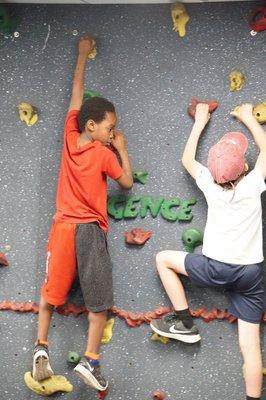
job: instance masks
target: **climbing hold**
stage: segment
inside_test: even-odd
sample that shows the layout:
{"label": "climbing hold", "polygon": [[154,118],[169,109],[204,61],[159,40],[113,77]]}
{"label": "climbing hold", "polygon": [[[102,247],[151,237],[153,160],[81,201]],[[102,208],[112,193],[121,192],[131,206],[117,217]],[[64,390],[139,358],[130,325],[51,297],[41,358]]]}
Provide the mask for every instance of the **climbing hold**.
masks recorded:
{"label": "climbing hold", "polygon": [[148,240],[149,240],[152,235],[152,232],[150,231],[146,231],[139,228],[135,228],[133,229],[125,232],[124,237],[125,235],[125,240],[127,244],[131,244],[142,245]]}
{"label": "climbing hold", "polygon": [[257,104],[253,109],[253,114],[254,116],[260,124],[262,124],[266,123],[266,102],[264,102]]}
{"label": "climbing hold", "polygon": [[78,361],[79,363],[81,357],[80,357],[78,353],[73,351],[69,351],[67,359],[67,362],[71,364],[78,364]]}
{"label": "climbing hold", "polygon": [[88,56],[88,59],[94,60],[96,58],[97,52],[96,45],[91,51]]}
{"label": "climbing hold", "polygon": [[187,110],[189,115],[194,119],[195,117],[196,108],[197,104],[201,103],[208,104],[209,106],[209,112],[213,112],[218,106],[218,102],[214,100],[205,101],[201,100],[196,99],[198,98],[192,97],[190,104]]}
{"label": "climbing hold", "polygon": [[70,392],[74,389],[73,388],[72,384],[63,376],[59,375],[54,375],[40,382],[36,381],[32,378],[31,372],[26,372],[24,376],[24,380],[27,387],[34,392],[38,394],[43,396],[47,396],[51,395],[56,392]]}
{"label": "climbing hold", "polygon": [[197,200],[194,198],[190,198],[192,199],[182,201],[181,204],[180,208],[178,212],[178,218],[176,218],[180,221],[188,221],[192,220],[193,216],[191,213],[191,205],[195,205]]}
{"label": "climbing hold", "polygon": [[245,77],[243,73],[241,71],[237,70],[233,70],[229,75],[230,87],[230,91],[240,91],[245,83]]}
{"label": "climbing hold", "polygon": [[25,102],[23,102],[18,105],[19,114],[20,118],[21,121],[26,123],[29,126],[31,126],[35,124],[38,120],[37,109],[30,104]]}
{"label": "climbing hold", "polygon": [[9,264],[7,259],[4,253],[2,252],[0,252],[0,267],[4,266],[8,266]]}
{"label": "climbing hold", "polygon": [[169,221],[176,221],[178,218],[178,212],[176,213],[173,212],[173,210],[170,210],[174,207],[178,207],[180,204],[180,199],[176,198],[173,198],[173,199],[166,201],[168,200],[164,200],[161,209],[161,213],[162,217]]}
{"label": "climbing hold", "polygon": [[127,200],[126,205],[124,209],[124,212],[123,217],[126,218],[136,218],[138,214],[139,211],[138,211],[136,203],[138,203],[141,199],[141,197],[136,195],[131,197]]}
{"label": "climbing hold", "polygon": [[141,198],[141,200],[140,217],[142,218],[146,217],[148,210],[150,210],[150,212],[153,218],[157,217],[158,214],[160,210],[161,206],[164,201],[163,197],[153,198],[149,196],[145,196]]}
{"label": "climbing hold", "polygon": [[138,182],[144,184],[148,183],[147,182],[148,172],[145,170],[137,170],[133,171],[133,178],[134,182]]}
{"label": "climbing hold", "polygon": [[100,400],[104,400],[108,393],[108,388],[103,391],[98,391],[98,397]]}
{"label": "climbing hold", "polygon": [[151,337],[152,342],[153,341],[157,341],[163,344],[167,344],[170,340],[169,338],[165,337],[162,336],[156,333],[153,333]]}
{"label": "climbing hold", "polygon": [[186,251],[192,253],[196,247],[202,244],[203,242],[203,234],[200,230],[192,228],[185,230],[182,235],[182,240],[184,244],[185,248]]}
{"label": "climbing hold", "polygon": [[93,97],[101,97],[100,93],[97,91],[92,90],[88,89],[89,90],[85,90],[84,93],[83,97],[83,101],[88,100]]}
{"label": "climbing hold", "polygon": [[266,368],[263,368],[263,375],[266,376]]}
{"label": "climbing hold", "polygon": [[0,30],[4,33],[10,34],[14,32],[19,22],[19,18],[18,17],[14,15],[14,10],[6,5],[0,5]]}
{"label": "climbing hold", "polygon": [[153,395],[153,400],[165,400],[165,393],[160,390],[155,390],[157,391],[153,392],[152,397]]}
{"label": "climbing hold", "polygon": [[249,20],[250,27],[252,28],[251,34],[254,35],[258,32],[264,31],[266,28],[266,6],[261,6],[263,7],[257,7],[254,9],[250,15]]}
{"label": "climbing hold", "polygon": [[177,2],[171,6],[171,14],[173,22],[173,31],[178,32],[180,37],[184,37],[186,34],[186,25],[188,22],[190,18],[183,4],[179,2]]}
{"label": "climbing hold", "polygon": [[112,338],[113,334],[114,319],[112,318],[106,321],[104,329],[103,334],[101,341],[102,344],[106,344],[110,342]]}

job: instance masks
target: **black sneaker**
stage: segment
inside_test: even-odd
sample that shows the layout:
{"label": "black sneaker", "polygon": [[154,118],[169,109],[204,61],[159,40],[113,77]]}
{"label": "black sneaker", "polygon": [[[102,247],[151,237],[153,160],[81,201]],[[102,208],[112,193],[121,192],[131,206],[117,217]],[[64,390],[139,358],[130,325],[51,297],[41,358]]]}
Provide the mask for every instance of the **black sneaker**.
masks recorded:
{"label": "black sneaker", "polygon": [[92,365],[92,364],[86,357],[82,357],[78,364],[77,365],[74,369],[74,370],[83,380],[86,384],[100,391],[102,391],[106,390],[108,386],[108,382],[105,380],[101,374],[100,365],[98,362],[97,365]]}
{"label": "black sneaker", "polygon": [[150,325],[153,331],[162,336],[181,341],[187,343],[195,343],[201,340],[199,332],[196,326],[194,325],[189,329],[185,327],[184,323],[180,320],[178,318],[174,313],[169,313],[160,319],[151,321]]}
{"label": "black sneaker", "polygon": [[41,381],[54,375],[54,373],[50,365],[49,361],[49,357],[48,346],[47,346],[43,344],[37,344],[34,349],[33,362],[33,370],[32,375],[33,379],[37,381]]}

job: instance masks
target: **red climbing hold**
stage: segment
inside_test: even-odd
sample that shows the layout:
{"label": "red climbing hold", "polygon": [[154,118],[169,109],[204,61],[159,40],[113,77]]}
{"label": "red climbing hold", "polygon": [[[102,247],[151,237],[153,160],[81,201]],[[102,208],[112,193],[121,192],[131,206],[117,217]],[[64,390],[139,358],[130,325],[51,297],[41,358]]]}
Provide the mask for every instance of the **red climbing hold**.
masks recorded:
{"label": "red climbing hold", "polygon": [[153,395],[153,400],[165,400],[165,393],[160,390],[155,390],[157,391],[153,392],[152,397]]}
{"label": "red climbing hold", "polygon": [[260,32],[265,30],[266,28],[266,7],[262,6],[263,7],[258,7],[254,9],[250,16],[249,21],[251,27],[254,32]]}
{"label": "red climbing hold", "polygon": [[0,252],[0,266],[8,266],[9,264],[6,257],[4,253]]}
{"label": "red climbing hold", "polygon": [[192,97],[191,102],[187,110],[189,115],[194,119],[195,117],[196,108],[197,104],[201,103],[208,104],[209,106],[209,111],[212,112],[218,107],[218,102],[214,100],[204,101],[196,99],[198,98]]}
{"label": "red climbing hold", "polygon": [[145,243],[148,239],[149,240],[152,235],[152,232],[150,231],[146,231],[139,228],[135,228],[130,231],[126,231],[125,234],[125,239],[126,243],[131,244],[141,245]]}
{"label": "red climbing hold", "polygon": [[108,387],[106,390],[102,391],[98,391],[98,397],[100,400],[104,400],[108,393]]}

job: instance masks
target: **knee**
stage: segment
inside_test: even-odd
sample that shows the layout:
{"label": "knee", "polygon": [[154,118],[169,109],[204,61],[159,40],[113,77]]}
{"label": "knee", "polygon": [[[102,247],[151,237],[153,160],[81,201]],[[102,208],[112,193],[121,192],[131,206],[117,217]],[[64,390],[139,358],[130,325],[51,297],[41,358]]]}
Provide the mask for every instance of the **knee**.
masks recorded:
{"label": "knee", "polygon": [[160,251],[162,252],[157,253],[155,258],[156,260],[156,267],[158,271],[165,263],[165,251]]}

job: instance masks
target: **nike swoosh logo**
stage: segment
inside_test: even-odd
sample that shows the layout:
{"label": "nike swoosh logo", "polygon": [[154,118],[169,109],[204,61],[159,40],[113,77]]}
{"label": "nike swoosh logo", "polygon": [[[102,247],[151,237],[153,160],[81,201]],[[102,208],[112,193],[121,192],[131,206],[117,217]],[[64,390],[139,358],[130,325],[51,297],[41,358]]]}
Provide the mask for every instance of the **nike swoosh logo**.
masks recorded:
{"label": "nike swoosh logo", "polygon": [[191,331],[176,330],[175,327],[175,325],[172,325],[169,329],[170,332],[173,333],[183,333],[181,334],[191,333]]}

